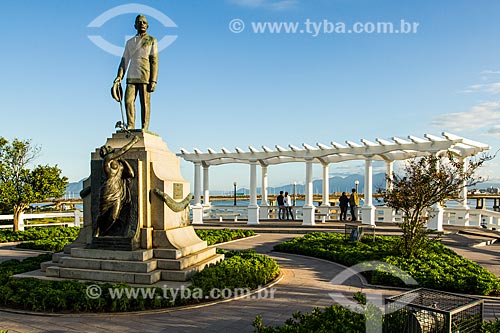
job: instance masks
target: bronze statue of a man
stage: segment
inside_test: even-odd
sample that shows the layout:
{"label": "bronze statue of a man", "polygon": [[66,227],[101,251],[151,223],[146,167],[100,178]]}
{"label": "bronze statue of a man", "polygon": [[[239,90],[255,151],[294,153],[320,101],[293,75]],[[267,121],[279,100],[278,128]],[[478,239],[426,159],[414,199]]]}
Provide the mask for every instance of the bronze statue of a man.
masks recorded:
{"label": "bronze statue of a man", "polygon": [[150,94],[155,91],[158,72],[158,51],[157,40],[153,37],[147,34],[148,24],[146,17],[142,15],[137,15],[134,26],[137,30],[137,34],[126,42],[126,47],[119,66],[117,76],[113,83],[120,83],[128,68],[125,96],[125,106],[127,118],[127,129],[135,129],[135,100],[138,93],[140,95],[142,130],[148,130],[150,115]]}

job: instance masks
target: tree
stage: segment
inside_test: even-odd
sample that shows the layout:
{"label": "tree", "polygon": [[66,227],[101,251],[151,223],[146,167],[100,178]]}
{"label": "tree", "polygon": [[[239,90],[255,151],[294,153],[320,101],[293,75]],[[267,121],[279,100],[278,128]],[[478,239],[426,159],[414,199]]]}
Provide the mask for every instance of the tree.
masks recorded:
{"label": "tree", "polygon": [[403,213],[403,221],[400,225],[403,232],[400,245],[401,254],[408,258],[418,256],[426,247],[429,241],[429,232],[425,227],[431,215],[431,207],[446,200],[459,198],[464,186],[471,186],[480,182],[481,178],[475,175],[476,170],[487,160],[493,157],[483,156],[467,163],[448,152],[445,158],[441,158],[431,155],[406,161],[403,174],[399,175],[395,172],[391,176],[386,176],[389,186],[384,192],[379,189],[383,194],[384,201],[390,207]]}
{"label": "tree", "polygon": [[23,141],[15,139],[10,143],[4,138],[0,136],[0,209],[4,212],[13,212],[14,220],[14,231],[19,231],[19,218],[23,211],[28,208],[31,203],[38,202],[53,197],[59,198],[63,195],[68,183],[67,177],[61,176],[61,171],[57,166],[39,165],[35,166],[32,170],[27,167],[38,157],[40,150],[39,146],[34,146],[30,140]]}

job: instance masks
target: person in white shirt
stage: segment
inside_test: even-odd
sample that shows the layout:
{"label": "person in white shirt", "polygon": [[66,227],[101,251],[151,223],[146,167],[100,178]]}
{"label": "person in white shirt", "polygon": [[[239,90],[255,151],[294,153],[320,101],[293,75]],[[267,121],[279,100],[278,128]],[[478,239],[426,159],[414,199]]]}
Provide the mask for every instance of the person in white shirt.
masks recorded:
{"label": "person in white shirt", "polygon": [[284,199],[285,209],[286,215],[286,219],[289,220],[291,216],[291,220],[294,220],[294,218],[292,210],[292,203],[291,198],[288,193],[289,192],[285,192]]}

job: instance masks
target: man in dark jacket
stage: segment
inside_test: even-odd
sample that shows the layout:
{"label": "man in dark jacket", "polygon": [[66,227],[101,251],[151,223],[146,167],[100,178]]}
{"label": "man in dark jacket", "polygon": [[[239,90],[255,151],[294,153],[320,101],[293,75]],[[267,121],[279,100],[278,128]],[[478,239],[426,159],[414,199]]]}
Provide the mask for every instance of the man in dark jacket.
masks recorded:
{"label": "man in dark jacket", "polygon": [[349,199],[344,191],[342,194],[339,199],[340,215],[340,221],[346,221],[347,219],[347,212],[349,204]]}
{"label": "man in dark jacket", "polygon": [[277,204],[279,208],[279,210],[278,214],[279,220],[283,220],[285,217],[285,209],[284,200],[283,191],[280,191],[280,193],[277,197]]}

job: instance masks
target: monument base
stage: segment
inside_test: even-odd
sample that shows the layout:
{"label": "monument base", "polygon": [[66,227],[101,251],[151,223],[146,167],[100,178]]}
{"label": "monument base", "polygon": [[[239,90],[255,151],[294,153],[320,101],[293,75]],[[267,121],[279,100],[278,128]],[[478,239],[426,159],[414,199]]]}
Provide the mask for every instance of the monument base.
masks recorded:
{"label": "monument base", "polygon": [[[75,242],[65,247],[64,252],[53,255],[53,260],[42,264],[42,269],[47,277],[112,282],[124,282],[132,284],[153,284],[159,281],[187,281],[197,272],[224,259],[224,255],[216,254],[216,248],[208,247],[206,241],[202,241],[196,234],[193,227],[189,225],[189,202],[192,196],[189,192],[189,184],[181,176],[179,159],[170,151],[160,137],[144,132],[132,132],[139,140],[120,157],[125,160],[133,171],[134,177],[130,178],[130,186],[131,200],[127,204],[129,208],[120,212],[120,224],[116,224],[116,230],[111,229],[106,235],[96,236],[96,222],[100,214],[99,207],[100,189],[103,177],[103,163],[97,149],[92,155],[91,168],[91,177],[84,182],[84,187],[88,189],[83,191],[84,207],[84,226]],[[117,151],[131,142],[131,134],[119,131],[106,141],[106,145]]]}
{"label": "monument base", "polygon": [[188,255],[181,256],[182,252],[177,249],[160,248],[147,250],[143,249],[131,251],[122,251],[81,248],[72,248],[69,253],[58,253],[53,255],[53,261],[42,263],[42,270],[47,277],[51,277],[84,280],[114,282],[123,282],[133,284],[153,284],[161,280],[166,281],[187,281],[197,272],[224,259],[224,255],[216,253],[216,248],[206,246]]}

